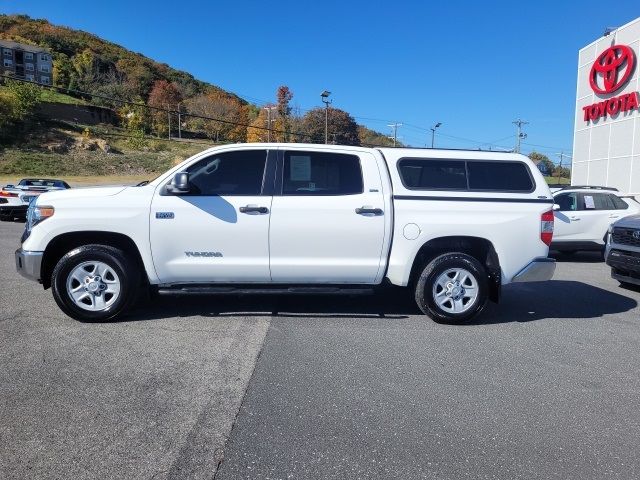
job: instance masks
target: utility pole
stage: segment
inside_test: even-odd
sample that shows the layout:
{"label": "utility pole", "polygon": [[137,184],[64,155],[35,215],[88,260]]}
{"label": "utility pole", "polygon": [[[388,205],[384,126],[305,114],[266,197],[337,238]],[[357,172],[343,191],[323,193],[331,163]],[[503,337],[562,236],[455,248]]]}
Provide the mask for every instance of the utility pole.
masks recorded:
{"label": "utility pole", "polygon": [[563,162],[564,157],[571,158],[573,158],[569,155],[565,154],[562,152],[555,154],[558,155],[560,159],[559,165],[558,182],[561,177],[562,172]]}
{"label": "utility pole", "polygon": [[517,128],[515,151],[516,153],[520,153],[521,147],[521,142],[522,140],[527,138],[527,134],[522,132],[522,128],[523,126],[528,124],[529,122],[519,119],[516,120],[512,122]]}
{"label": "utility pole", "polygon": [[181,103],[183,102],[178,102],[178,127],[179,139],[181,139]]}
{"label": "utility pole", "polygon": [[167,106],[168,124],[168,138],[170,141],[171,137],[171,117],[170,108],[168,104]]}
{"label": "utility pole", "polygon": [[322,101],[325,105],[325,144],[328,144],[328,115],[329,105],[333,102],[330,100],[328,100],[328,98],[331,93],[330,91],[324,90],[321,94],[321,99]]}
{"label": "utility pole", "polygon": [[263,109],[267,111],[267,128],[268,128],[267,132],[268,136],[267,141],[269,144],[271,141],[271,134],[271,111],[277,108],[278,107],[272,106],[263,107]]}
{"label": "utility pole", "polygon": [[393,134],[387,138],[393,139],[393,146],[395,147],[397,143],[397,128],[403,125],[402,123],[397,123],[392,124],[387,125],[392,128]]}

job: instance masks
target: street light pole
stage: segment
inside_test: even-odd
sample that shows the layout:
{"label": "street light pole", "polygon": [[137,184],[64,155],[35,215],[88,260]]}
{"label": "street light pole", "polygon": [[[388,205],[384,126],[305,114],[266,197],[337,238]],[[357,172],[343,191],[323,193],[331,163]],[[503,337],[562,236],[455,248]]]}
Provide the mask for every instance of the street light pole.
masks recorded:
{"label": "street light pole", "polygon": [[328,113],[329,105],[333,102],[327,99],[331,93],[330,91],[324,90],[321,94],[321,99],[322,101],[325,105],[325,144],[328,144]]}
{"label": "street light pole", "polygon": [[435,134],[436,129],[440,127],[442,124],[443,123],[439,122],[432,127],[430,129],[432,133],[431,143],[431,147],[433,150],[434,146]]}

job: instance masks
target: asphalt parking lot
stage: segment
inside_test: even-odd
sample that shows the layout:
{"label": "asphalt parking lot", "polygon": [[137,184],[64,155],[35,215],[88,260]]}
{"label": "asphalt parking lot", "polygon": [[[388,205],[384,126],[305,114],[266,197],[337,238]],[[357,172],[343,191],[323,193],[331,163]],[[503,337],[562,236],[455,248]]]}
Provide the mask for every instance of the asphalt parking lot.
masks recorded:
{"label": "asphalt parking lot", "polygon": [[292,297],[166,298],[141,306],[117,324],[84,324],[67,318],[58,309],[49,292],[15,274],[13,257],[23,224],[0,223],[0,461],[0,478],[401,478],[541,478],[640,478],[640,306],[640,292],[620,288],[595,254],[560,258],[554,281],[506,287],[501,305],[490,305],[475,323],[459,327],[439,325],[419,315],[408,296],[397,290],[378,297],[344,298]]}

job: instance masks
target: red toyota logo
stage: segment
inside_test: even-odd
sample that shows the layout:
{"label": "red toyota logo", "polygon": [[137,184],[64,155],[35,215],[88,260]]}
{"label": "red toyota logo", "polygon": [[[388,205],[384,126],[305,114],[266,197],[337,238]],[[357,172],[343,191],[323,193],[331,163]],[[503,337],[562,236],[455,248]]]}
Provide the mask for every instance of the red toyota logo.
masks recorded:
{"label": "red toyota logo", "polygon": [[[591,70],[589,79],[592,90],[598,94],[606,94],[614,92],[623,86],[632,74],[635,61],[633,50],[629,47],[624,45],[614,45],[601,53],[594,63]],[[599,84],[599,77],[602,77],[602,88]],[[620,71],[625,71],[620,78],[619,77]]]}

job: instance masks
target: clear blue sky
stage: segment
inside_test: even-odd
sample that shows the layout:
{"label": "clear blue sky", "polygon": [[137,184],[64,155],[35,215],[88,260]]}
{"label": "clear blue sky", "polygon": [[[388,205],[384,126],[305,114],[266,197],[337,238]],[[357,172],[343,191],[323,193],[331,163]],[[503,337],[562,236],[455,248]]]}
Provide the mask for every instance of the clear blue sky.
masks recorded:
{"label": "clear blue sky", "polygon": [[639,0],[619,0],[614,3],[590,0],[570,1],[393,1],[228,1],[102,1],[0,0],[1,13],[22,13],[58,24],[88,31],[243,96],[254,103],[273,102],[276,88],[284,83],[294,91],[294,102],[302,111],[321,105],[319,95],[324,88],[333,92],[334,105],[351,113],[359,122],[380,131],[389,132],[387,122],[404,122],[398,133],[404,142],[416,146],[430,142],[429,126],[437,122],[443,123],[436,138],[436,146],[476,148],[482,141],[505,147],[514,146],[515,128],[511,122],[518,117],[530,121],[523,151],[537,150],[552,155],[561,150],[571,152],[578,49],[600,37],[606,26],[618,26],[640,16]]}

